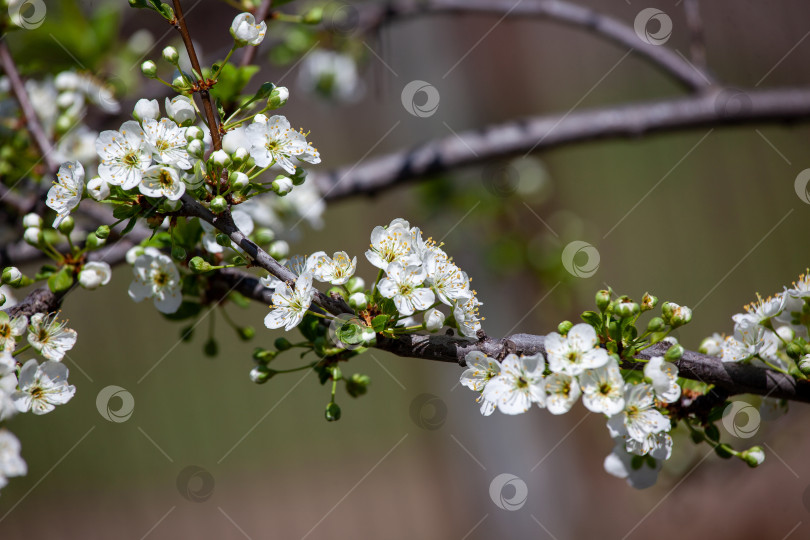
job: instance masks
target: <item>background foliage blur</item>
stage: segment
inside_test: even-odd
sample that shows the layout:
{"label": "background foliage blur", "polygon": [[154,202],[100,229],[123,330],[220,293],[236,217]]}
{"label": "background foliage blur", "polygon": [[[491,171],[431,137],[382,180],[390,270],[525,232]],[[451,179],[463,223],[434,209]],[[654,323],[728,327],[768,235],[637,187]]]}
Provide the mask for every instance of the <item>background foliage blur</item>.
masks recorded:
{"label": "background foliage blur", "polygon": [[[343,419],[331,425],[322,420],[328,393],[312,374],[277,377],[262,387],[249,382],[250,352],[281,335],[262,328],[263,306],[225,307],[236,321],[258,327],[255,342],[243,343],[218,315],[215,330],[221,354],[213,359],[202,355],[207,323],[190,344],[178,342],[181,324],[164,321],[149,302],[134,305],[126,295],[131,270],[122,266],[101,292],[73,292],[63,309],[80,338],[68,364],[77,393],[71,404],[35,421],[22,415],[11,422],[29,465],[29,476],[12,481],[0,498],[0,535],[4,538],[243,538],[387,538],[600,537],[679,538],[690,531],[710,531],[714,538],[782,538],[810,513],[810,469],[802,449],[810,442],[807,407],[794,406],[788,416],[764,426],[755,440],[766,440],[767,463],[754,471],[737,461],[723,461],[677,435],[675,453],[655,487],[640,493],[602,471],[602,460],[613,447],[601,419],[580,407],[559,419],[539,410],[519,417],[481,417],[471,393],[457,386],[458,366],[399,358],[373,351],[352,361],[354,369],[372,375],[369,395],[342,399]],[[638,299],[645,292],[695,308],[693,322],[677,337],[692,350],[706,334],[731,331],[730,317],[759,292],[767,295],[792,282],[810,263],[805,241],[810,212],[793,190],[793,178],[808,165],[808,125],[718,128],[682,160],[709,129],[629,141],[591,143],[468,169],[366,198],[346,200],[327,207],[321,230],[302,225],[293,237],[292,253],[344,250],[358,257],[361,276],[374,278],[363,256],[372,227],[402,216],[438,240],[471,276],[482,300],[485,331],[496,337],[512,332],[546,333],[592,306],[593,293],[607,284]],[[290,87],[292,97],[282,113],[309,131],[324,158],[320,170],[356,163],[363,158],[466,130],[529,115],[567,111],[591,89],[577,109],[679,95],[681,90],[649,65],[631,55],[594,87],[626,51],[585,32],[544,21],[497,20],[486,16],[422,17],[384,28],[378,36],[343,35],[333,41],[277,23],[269,25],[269,42],[256,57],[262,69],[249,88],[267,80]],[[49,2],[47,20],[41,28],[7,37],[28,77],[65,69],[85,69],[111,81],[127,115],[136,98],[168,95],[143,79],[137,65],[179,39],[155,13],[131,10],[125,2]],[[782,2],[702,2],[709,64],[720,80],[742,87],[808,85],[807,4],[795,0]],[[358,57],[365,93],[352,103],[327,102],[297,89],[297,59],[317,42],[317,47],[338,47]],[[227,28],[237,11],[223,2],[185,2],[189,27],[207,63],[224,55],[231,43]],[[598,272],[589,279],[572,278],[560,265],[560,250],[573,239],[596,245],[602,258]],[[428,119],[410,116],[400,104],[401,88],[415,78],[435,85],[442,96],[438,113]],[[528,503],[517,513],[496,508],[488,493],[491,479],[504,471],[517,475],[529,485]],[[96,393],[114,383],[135,395],[135,415],[123,424],[105,422],[96,411]],[[682,10],[672,1],[652,2],[672,17],[675,31],[668,45],[685,52],[688,46]],[[640,7],[617,1],[584,3],[631,23]],[[204,503],[183,496],[200,488],[212,480],[213,490]],[[181,471],[194,464],[208,473],[184,482]],[[91,118],[96,129],[116,128],[121,119]],[[810,523],[795,528],[795,538],[810,536]],[[427,392],[441,401],[419,408]]]}

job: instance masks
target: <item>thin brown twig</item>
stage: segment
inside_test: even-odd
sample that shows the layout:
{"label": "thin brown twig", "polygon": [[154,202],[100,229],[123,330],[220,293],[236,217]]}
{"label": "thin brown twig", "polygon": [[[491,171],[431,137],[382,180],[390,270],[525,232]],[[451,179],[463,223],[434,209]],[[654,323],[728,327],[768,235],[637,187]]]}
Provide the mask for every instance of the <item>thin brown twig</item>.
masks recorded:
{"label": "thin brown twig", "polygon": [[[180,0],[173,0],[175,19],[174,23],[175,27],[179,32],[183,41],[193,68],[201,78],[203,73],[189,32],[185,21],[180,2]],[[219,126],[214,109],[210,94],[207,88],[204,87],[199,90],[199,94],[202,101],[211,134],[213,146],[215,150],[221,149],[222,145],[221,136],[219,130]],[[199,81],[203,85],[206,81]]]}
{"label": "thin brown twig", "polygon": [[7,76],[13,93],[22,111],[28,130],[31,134],[34,142],[47,166],[48,170],[52,173],[57,173],[59,165],[52,155],[53,147],[42,126],[36,114],[10,52],[6,40],[0,40],[0,64]]}

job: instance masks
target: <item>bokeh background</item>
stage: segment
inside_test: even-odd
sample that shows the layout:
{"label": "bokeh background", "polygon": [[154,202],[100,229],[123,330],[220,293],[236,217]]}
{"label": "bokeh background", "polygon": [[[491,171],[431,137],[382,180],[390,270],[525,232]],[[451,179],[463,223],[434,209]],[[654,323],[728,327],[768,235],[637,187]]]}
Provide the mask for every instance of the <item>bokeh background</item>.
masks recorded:
{"label": "bokeh background", "polygon": [[[601,418],[579,406],[561,418],[536,410],[518,417],[480,416],[472,393],[458,386],[459,367],[371,352],[351,361],[343,372],[364,372],[373,378],[369,394],[358,399],[339,395],[343,419],[331,424],[322,419],[329,392],[311,375],[291,374],[258,386],[248,380],[253,346],[269,346],[279,334],[262,328],[265,306],[225,307],[235,320],[258,327],[254,342],[242,343],[218,315],[215,330],[221,353],[214,359],[202,355],[206,322],[192,343],[178,343],[181,324],[164,321],[149,302],[134,305],[127,296],[130,268],[120,267],[104,290],[73,292],[63,308],[80,337],[67,362],[78,394],[69,404],[44,417],[17,416],[9,426],[21,439],[30,474],[10,482],[0,497],[0,538],[425,538],[676,538],[698,534],[720,539],[810,538],[809,410],[800,404],[738,445],[766,444],[767,461],[754,471],[738,461],[724,461],[677,433],[675,451],[654,488],[638,492],[603,471],[602,462],[613,446]],[[704,129],[633,140],[580,144],[427,179],[368,198],[347,199],[328,206],[320,230],[304,226],[292,245],[293,253],[343,250],[358,255],[361,276],[375,277],[362,256],[372,227],[402,216],[439,240],[470,275],[483,303],[484,328],[493,337],[515,332],[546,333],[592,306],[593,293],[606,285],[637,298],[645,292],[695,308],[693,322],[677,336],[690,349],[713,332],[731,332],[731,316],[756,297],[781,290],[810,265],[807,241],[810,209],[793,191],[796,175],[809,166],[807,124]],[[319,170],[351,165],[377,155],[459,132],[525,116],[567,111],[587,93],[576,110],[684,94],[672,80],[632,54],[613,68],[626,51],[582,30],[546,21],[457,16],[424,16],[386,27],[374,35],[354,37],[365,93],[352,103],[328,103],[297,88],[297,65],[272,63],[267,45],[256,56],[263,69],[253,82],[271,81],[291,87],[292,97],[283,114],[310,132],[324,158]],[[810,85],[809,6],[800,0],[773,2],[701,2],[709,66],[719,79],[739,88]],[[153,12],[130,10],[125,2],[48,2],[49,18],[65,35],[82,31],[59,20],[109,10],[107,24],[123,43],[144,28],[155,38],[149,59],[178,38]],[[221,1],[185,2],[190,29],[209,63],[229,48],[227,27],[237,10]],[[631,24],[641,7],[657,6],[673,19],[673,34],[667,45],[688,55],[688,33],[680,1],[645,2],[582,2]],[[114,81],[123,101],[167,95],[159,88],[140,84],[135,59],[127,65],[104,63],[91,68]],[[560,266],[560,250],[572,240],[584,240],[599,249],[600,267],[591,278],[574,278]],[[411,80],[430,81],[442,96],[437,113],[427,118],[412,117],[402,106],[399,92]],[[135,413],[123,424],[105,421],[96,409],[97,392],[110,384],[125,388],[135,397]],[[512,473],[527,483],[529,499],[519,511],[500,510],[490,497],[490,482],[501,473]],[[15,56],[42,54],[49,35],[9,37]],[[94,53],[66,49],[52,40],[42,63],[71,64]],[[92,36],[71,40],[47,25],[37,30],[92,49]],[[287,31],[275,23],[268,32],[268,45]],[[97,128],[113,128],[121,119],[98,118]],[[504,174],[515,189],[501,190]]]}

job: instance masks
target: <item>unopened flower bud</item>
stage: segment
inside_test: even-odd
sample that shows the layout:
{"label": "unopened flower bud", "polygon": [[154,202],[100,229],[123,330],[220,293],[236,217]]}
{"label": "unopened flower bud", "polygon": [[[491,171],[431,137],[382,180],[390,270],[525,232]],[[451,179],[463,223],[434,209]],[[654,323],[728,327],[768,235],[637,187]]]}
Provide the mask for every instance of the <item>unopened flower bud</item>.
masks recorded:
{"label": "unopened flower bud", "polygon": [[244,172],[236,171],[229,174],[229,180],[232,188],[237,191],[243,191],[249,184],[249,177]]}
{"label": "unopened flower bud", "polygon": [[323,20],[323,7],[314,7],[307,11],[302,17],[302,23],[307,24],[315,25],[320,24]]}
{"label": "unopened flower bud", "polygon": [[690,322],[692,317],[692,313],[691,309],[685,306],[678,306],[673,309],[670,321],[670,325],[674,328],[682,326]]}
{"label": "unopened flower bud", "polygon": [[785,342],[792,342],[795,338],[795,331],[791,327],[787,326],[783,326],[776,329],[776,334]]}
{"label": "unopened flower bud", "polygon": [[179,59],[179,55],[177,49],[171,46],[168,46],[163,49],[162,54],[163,59],[172,65],[176,65]]}
{"label": "unopened flower bud", "polygon": [[43,223],[42,218],[38,214],[30,213],[25,215],[22,222],[24,228],[41,228]]}
{"label": "unopened flower bud", "polygon": [[204,131],[196,126],[191,126],[186,129],[185,137],[186,136],[186,141],[190,142],[193,140],[203,140],[204,136]]}
{"label": "unopened flower bud", "polygon": [[175,212],[179,210],[182,206],[182,201],[178,199],[178,200],[163,199],[162,203],[162,207],[165,212]]}
{"label": "unopened flower bud", "polygon": [[7,284],[13,287],[18,285],[23,279],[23,275],[20,270],[16,267],[5,267],[2,272],[2,283]]}
{"label": "unopened flower bud", "polygon": [[362,310],[366,308],[368,304],[366,295],[362,292],[358,292],[350,295],[348,301],[349,306],[356,310]]}
{"label": "unopened flower bud", "polygon": [[215,237],[215,240],[217,244],[223,247],[230,247],[231,245],[231,241],[227,234],[222,233],[218,233]]}
{"label": "unopened flower bud", "polygon": [[195,256],[189,261],[188,266],[192,272],[198,274],[210,271],[212,268],[212,266],[200,256]]}
{"label": "unopened flower bud", "polygon": [[283,196],[290,192],[293,188],[293,184],[292,180],[288,177],[284,175],[278,175],[271,185],[271,189],[276,193],[281,196]]}
{"label": "unopened flower bud", "polygon": [[139,257],[145,252],[145,248],[141,246],[134,246],[127,251],[125,258],[128,264],[134,264],[138,257]]}
{"label": "unopened flower bud", "polygon": [[209,204],[209,207],[212,212],[217,214],[225,211],[229,207],[224,197],[218,196],[213,198]]}
{"label": "unopened flower bud", "polygon": [[255,335],[255,328],[251,326],[239,328],[238,327],[237,332],[240,338],[244,341],[248,341],[252,339]]}
{"label": "unopened flower bud", "polygon": [[269,250],[269,254],[274,258],[278,260],[287,257],[289,253],[289,245],[286,241],[282,240],[278,240],[271,244]]}
{"label": "unopened flower bud", "polygon": [[350,378],[346,380],[346,387],[347,393],[353,397],[357,397],[366,394],[370,381],[370,377],[362,374],[353,374]]}
{"label": "unopened flower bud", "polygon": [[89,195],[94,199],[98,201],[101,201],[107,198],[110,194],[110,188],[107,182],[99,177],[96,177],[88,181],[86,188]]}
{"label": "unopened flower bud", "polygon": [[350,293],[355,293],[364,291],[365,286],[365,282],[362,277],[356,276],[352,276],[345,285],[347,289]]}
{"label": "unopened flower bud", "polygon": [[276,87],[271,93],[267,101],[268,108],[272,110],[277,109],[285,105],[289,97],[289,90],[285,87]]}
{"label": "unopened flower bud", "polygon": [[741,453],[740,457],[751,467],[754,468],[760,465],[764,462],[765,458],[764,450],[760,446],[755,446]]}
{"label": "unopened flower bud", "polygon": [[276,351],[267,350],[262,348],[255,348],[252,356],[254,361],[258,364],[266,364],[273,360],[277,356],[278,352]]}
{"label": "unopened flower bud", "polygon": [[606,290],[601,290],[596,293],[595,301],[598,309],[603,312],[607,309],[611,301],[611,295],[610,291]]}
{"label": "unopened flower bud", "polygon": [[234,163],[240,165],[246,161],[250,156],[248,150],[243,147],[237,147],[235,151],[233,152],[232,157]]}
{"label": "unopened flower bud", "polygon": [[662,316],[665,322],[669,323],[672,316],[674,310],[678,305],[671,302],[664,302],[661,307],[662,312]]}
{"label": "unopened flower bud", "polygon": [[216,340],[212,337],[205,342],[203,347],[203,351],[206,356],[210,357],[214,357],[218,355],[218,344]]}
{"label": "unopened flower bud", "polygon": [[684,353],[684,348],[679,344],[674,344],[667,350],[664,357],[666,361],[675,362],[681,359]]}
{"label": "unopened flower bud", "polygon": [[201,159],[204,156],[205,146],[202,140],[194,139],[188,143],[187,148],[188,153],[194,157]]}
{"label": "unopened flower bud", "polygon": [[136,103],[133,112],[133,117],[140,122],[146,119],[152,119],[157,120],[161,114],[157,100],[139,99]]}
{"label": "unopened flower bud", "polygon": [[43,237],[41,229],[34,227],[30,227],[25,229],[23,237],[26,242],[31,245],[37,247],[42,241]]}
{"label": "unopened flower bud", "polygon": [[424,313],[424,319],[425,329],[431,332],[438,332],[444,326],[445,318],[444,314],[437,309],[432,308]]}
{"label": "unopened flower bud", "polygon": [[58,229],[61,233],[65,235],[69,235],[73,231],[75,224],[75,222],[72,216],[68,216],[59,224]]}
{"label": "unopened flower bud", "polygon": [[174,245],[176,246],[172,246],[171,253],[172,258],[179,261],[182,261],[186,259],[187,253],[183,247]]}
{"label": "unopened flower bud", "polygon": [[800,345],[794,342],[790,342],[786,345],[785,350],[786,354],[792,359],[797,360],[803,357],[804,353],[804,348]]}
{"label": "unopened flower bud", "polygon": [[172,88],[178,92],[182,92],[188,90],[189,86],[186,80],[183,76],[179,75],[172,81]]}
{"label": "unopened flower bud", "polygon": [[810,374],[810,355],[806,355],[801,357],[797,364],[798,367],[801,372],[806,375]]}
{"label": "unopened flower bud", "polygon": [[157,74],[157,67],[154,61],[149,60],[142,63],[141,66],[142,73],[148,78],[156,78]]}
{"label": "unopened flower bud", "polygon": [[326,420],[331,422],[339,420],[341,416],[341,410],[339,406],[334,402],[330,402],[327,406],[325,412],[325,416]]}
{"label": "unopened flower bud", "polygon": [[231,164],[232,161],[228,153],[223,150],[217,150],[211,154],[208,160],[209,164],[219,167],[226,167]]}
{"label": "unopened flower bud", "polygon": [[567,321],[563,321],[557,326],[557,331],[559,334],[564,336],[567,335],[571,328],[574,326],[572,322],[565,320]]}
{"label": "unopened flower bud", "polygon": [[91,233],[87,235],[86,243],[86,247],[91,250],[97,249],[105,245],[106,241],[107,240],[99,238],[95,233]]}
{"label": "unopened flower bud", "polygon": [[651,333],[654,332],[658,332],[664,329],[665,323],[663,319],[659,317],[654,317],[648,322],[647,331]]}
{"label": "unopened flower bud", "polygon": [[85,289],[92,290],[107,284],[111,278],[111,269],[109,264],[105,262],[87,262],[78,275],[79,284]]}
{"label": "unopened flower bud", "polygon": [[263,384],[265,383],[276,374],[276,371],[271,369],[264,365],[258,365],[251,369],[250,374],[250,380],[257,384]]}
{"label": "unopened flower bud", "polygon": [[623,298],[616,300],[613,304],[612,310],[614,314],[622,318],[629,318],[639,314],[641,310],[639,304],[624,296]]}
{"label": "unopened flower bud", "polygon": [[254,233],[254,237],[257,244],[265,245],[271,243],[275,238],[275,233],[271,229],[265,228],[258,228]]}
{"label": "unopened flower bud", "polygon": [[296,167],[295,172],[291,177],[292,181],[295,186],[299,186],[303,184],[306,180],[307,172],[303,167]]}

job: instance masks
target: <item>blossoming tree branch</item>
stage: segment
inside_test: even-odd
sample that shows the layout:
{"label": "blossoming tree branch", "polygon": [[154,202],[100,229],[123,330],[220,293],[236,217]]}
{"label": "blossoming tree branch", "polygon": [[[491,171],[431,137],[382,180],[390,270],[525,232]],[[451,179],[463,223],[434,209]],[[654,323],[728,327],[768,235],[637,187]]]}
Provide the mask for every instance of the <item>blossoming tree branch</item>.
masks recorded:
{"label": "blossoming tree branch", "polygon": [[[19,162],[3,161],[2,203],[18,213],[24,243],[6,248],[14,264],[50,259],[31,276],[12,265],[3,268],[0,325],[0,423],[19,413],[46,414],[69,402],[77,391],[62,360],[78,340],[59,308],[72,288],[98,289],[110,283],[114,264],[131,265],[130,299],[149,302],[169,320],[192,322],[226,300],[242,305],[253,299],[268,306],[263,326],[288,332],[270,347],[256,347],[249,379],[260,385],[290,372],[314,370],[329,393],[325,420],[338,421],[343,391],[354,399],[369,392],[370,377],[351,371],[353,358],[374,347],[404,356],[459,363],[461,380],[483,415],[529,413],[538,408],[559,416],[579,403],[602,418],[615,447],[604,461],[605,470],[639,488],[651,486],[672,451],[674,428],[688,432],[695,443],[709,445],[721,457],[738,458],[754,468],[766,457],[761,447],[737,448],[722,440],[718,425],[737,394],[760,395],[763,411],[784,412],[789,401],[810,402],[810,277],[804,275],[769,298],[758,297],[733,319],[730,334],[708,336],[695,351],[685,349],[670,333],[692,321],[692,310],[648,293],[637,300],[609,289],[595,292],[594,306],[577,321],[563,321],[551,332],[491,338],[482,323],[486,301],[471,288],[469,276],[452,258],[464,246],[439,244],[417,226],[399,217],[372,229],[366,252],[294,254],[283,233],[293,219],[319,219],[324,200],[384,189],[401,181],[517,152],[594,139],[710,125],[803,119],[810,115],[810,89],[750,92],[743,108],[725,109],[728,99],[700,63],[690,64],[664,47],[637,41],[637,33],[621,22],[564,2],[536,2],[514,12],[498,1],[427,2],[381,11],[376,3],[360,9],[358,27],[369,32],[397,18],[435,11],[474,11],[515,16],[541,16],[594,31],[646,58],[694,94],[671,101],[576,113],[556,132],[565,117],[543,117],[521,123],[519,129],[506,125],[374,159],[347,172],[307,174],[323,159],[307,132],[279,112],[290,97],[288,89],[266,82],[253,93],[246,92],[256,48],[266,38],[268,18],[302,28],[320,25],[324,13],[317,7],[298,13],[275,11],[267,0],[235,16],[231,24],[232,47],[212,65],[202,65],[179,1],[129,0],[139,14],[160,17],[178,32],[186,51],[165,47],[159,60],[141,63],[142,76],[167,89],[165,101],[138,99],[128,120],[97,133],[81,121],[91,109],[115,115],[122,107],[106,84],[88,73],[64,71],[42,80],[22,79],[7,43],[0,40],[0,60],[4,73],[0,88],[15,112],[2,123],[23,126],[8,144],[19,150]],[[335,99],[350,99],[358,90],[355,60],[339,51],[318,50],[302,66],[302,81]],[[7,428],[0,429],[0,485],[27,472],[19,441]],[[28,28],[18,2],[11,1],[3,29]],[[264,341],[254,327],[240,327],[221,312],[242,339]],[[280,370],[276,358],[299,356],[300,366]],[[377,272],[371,283],[356,275],[358,262]],[[35,288],[17,303],[11,289]],[[213,336],[205,344],[206,355],[218,352]],[[459,142],[480,152],[458,152]],[[193,323],[181,333],[191,339]]]}

